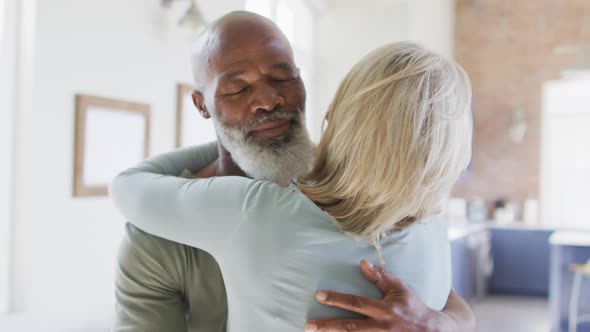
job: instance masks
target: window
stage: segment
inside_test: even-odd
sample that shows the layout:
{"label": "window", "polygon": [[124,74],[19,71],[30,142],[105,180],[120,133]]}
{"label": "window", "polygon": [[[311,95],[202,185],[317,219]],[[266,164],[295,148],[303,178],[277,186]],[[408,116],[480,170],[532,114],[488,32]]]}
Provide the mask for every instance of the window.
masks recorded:
{"label": "window", "polygon": [[313,14],[306,1],[300,0],[246,0],[246,10],[254,12],[267,17],[275,22],[289,40],[292,46],[296,63],[299,67],[306,87],[307,95],[307,105],[306,112],[307,114],[308,128],[313,128],[310,122],[318,117],[310,116],[316,111],[308,106],[314,104],[314,88],[315,77],[312,76],[313,72],[314,58],[314,19]]}
{"label": "window", "polygon": [[545,85],[543,93],[543,110],[541,194],[542,221],[545,225],[563,228],[590,229],[590,205],[587,200],[590,195],[590,155],[588,148],[590,144],[590,80],[583,80],[564,80],[549,82]]}
{"label": "window", "polygon": [[294,13],[292,9],[286,1],[280,1],[277,6],[276,13],[276,21],[279,26],[290,42],[291,44],[295,45],[294,40]]}

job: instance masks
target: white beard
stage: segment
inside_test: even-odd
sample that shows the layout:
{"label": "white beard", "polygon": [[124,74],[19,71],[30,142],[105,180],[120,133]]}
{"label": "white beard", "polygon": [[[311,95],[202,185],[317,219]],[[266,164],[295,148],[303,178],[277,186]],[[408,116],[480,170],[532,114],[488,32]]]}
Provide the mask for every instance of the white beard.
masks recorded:
{"label": "white beard", "polygon": [[247,135],[247,131],[239,128],[226,128],[213,116],[213,120],[219,140],[231,155],[234,161],[248,176],[257,179],[279,182],[305,174],[310,170],[313,155],[310,138],[305,125],[304,112],[294,113],[280,113],[276,111],[257,121],[256,125],[266,121],[281,119],[291,119],[296,121],[283,137],[275,139],[269,138],[261,142]]}

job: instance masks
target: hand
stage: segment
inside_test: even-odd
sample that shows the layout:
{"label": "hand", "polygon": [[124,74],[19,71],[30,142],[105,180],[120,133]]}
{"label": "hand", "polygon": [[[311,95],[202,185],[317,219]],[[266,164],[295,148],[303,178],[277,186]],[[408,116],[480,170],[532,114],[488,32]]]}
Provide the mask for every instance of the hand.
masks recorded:
{"label": "hand", "polygon": [[441,321],[443,314],[429,308],[399,279],[364,260],[360,263],[362,272],[367,279],[375,283],[384,295],[382,300],[375,299],[329,291],[321,291],[316,294],[316,299],[322,304],[347,310],[367,316],[366,318],[356,319],[332,319],[308,321],[305,327],[305,332],[386,332],[411,332],[457,331],[453,329],[445,330],[447,324]]}

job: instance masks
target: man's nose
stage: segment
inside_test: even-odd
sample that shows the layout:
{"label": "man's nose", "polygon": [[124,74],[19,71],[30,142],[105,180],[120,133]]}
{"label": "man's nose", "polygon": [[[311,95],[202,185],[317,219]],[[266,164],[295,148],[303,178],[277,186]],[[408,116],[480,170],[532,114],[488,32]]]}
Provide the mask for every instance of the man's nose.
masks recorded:
{"label": "man's nose", "polygon": [[286,102],[284,97],[276,88],[269,84],[264,84],[257,87],[255,92],[253,95],[253,99],[251,105],[251,110],[253,113],[266,112],[271,112],[275,110],[279,106],[285,106]]}

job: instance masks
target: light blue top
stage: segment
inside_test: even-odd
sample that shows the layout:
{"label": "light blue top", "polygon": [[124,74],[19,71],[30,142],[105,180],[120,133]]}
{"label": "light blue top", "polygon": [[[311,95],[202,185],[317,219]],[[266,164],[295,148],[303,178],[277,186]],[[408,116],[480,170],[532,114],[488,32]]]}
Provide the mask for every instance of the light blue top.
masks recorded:
{"label": "light blue top", "polygon": [[[209,164],[217,155],[215,143],[182,149],[152,158],[118,175],[111,184],[111,196],[122,215],[137,227],[151,234],[208,251],[219,263],[226,285],[228,300],[228,331],[302,331],[307,319],[353,317],[351,313],[318,304],[313,297],[320,288],[378,298],[383,298],[376,286],[364,279],[358,267],[362,258],[377,264],[377,254],[374,247],[358,241],[340,232],[332,220],[294,185],[284,188],[274,183],[239,177],[217,177],[205,179],[188,179],[177,177],[185,169],[194,172]],[[384,240],[382,250],[386,269],[401,279],[431,308],[441,310],[445,305],[451,285],[450,247],[445,223],[436,215]]]}

